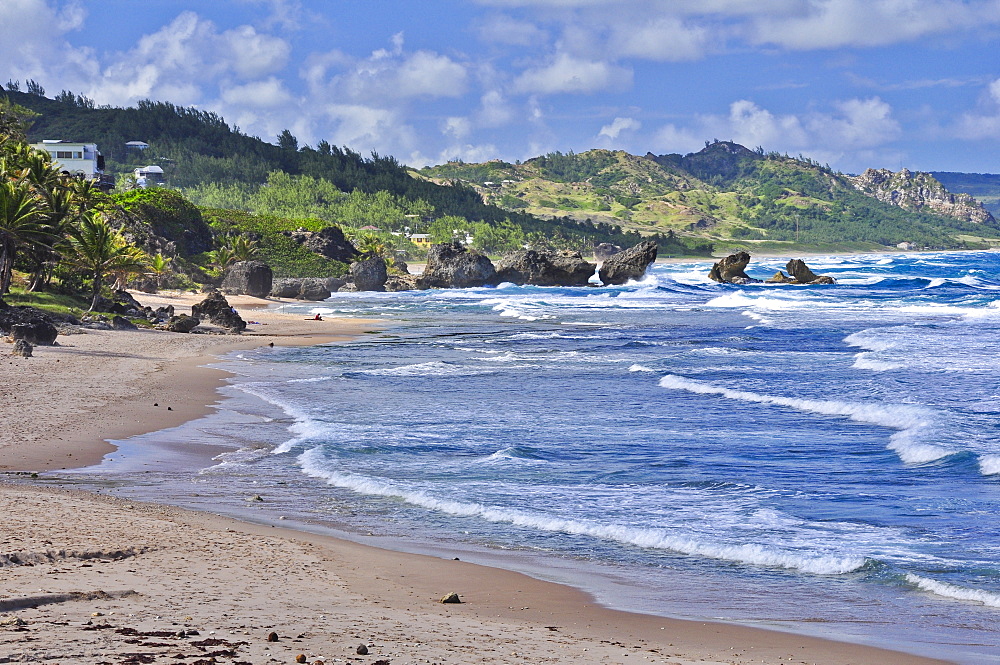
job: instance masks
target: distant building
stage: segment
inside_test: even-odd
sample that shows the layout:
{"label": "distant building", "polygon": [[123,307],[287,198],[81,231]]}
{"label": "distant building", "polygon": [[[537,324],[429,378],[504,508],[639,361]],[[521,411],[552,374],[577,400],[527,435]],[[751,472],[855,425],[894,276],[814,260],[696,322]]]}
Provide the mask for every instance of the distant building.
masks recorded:
{"label": "distant building", "polygon": [[897,244],[897,248],[904,251],[911,251],[916,249],[916,245],[911,242],[905,241]]}
{"label": "distant building", "polygon": [[149,144],[143,141],[133,140],[125,143],[126,149],[133,149],[137,150],[142,151],[148,148]]}
{"label": "distant building", "polygon": [[165,179],[163,169],[156,165],[147,165],[149,166],[139,167],[133,171],[136,181],[136,186],[142,188],[146,188],[150,186],[158,186],[165,183]]}
{"label": "distant building", "polygon": [[411,234],[407,237],[410,241],[419,247],[423,247],[431,245],[431,238],[430,234]]}
{"label": "distant building", "polygon": [[90,179],[99,179],[100,175],[104,169],[104,158],[98,150],[96,143],[73,142],[61,140],[44,140],[40,143],[32,144],[32,148],[49,152],[53,163],[60,171]]}

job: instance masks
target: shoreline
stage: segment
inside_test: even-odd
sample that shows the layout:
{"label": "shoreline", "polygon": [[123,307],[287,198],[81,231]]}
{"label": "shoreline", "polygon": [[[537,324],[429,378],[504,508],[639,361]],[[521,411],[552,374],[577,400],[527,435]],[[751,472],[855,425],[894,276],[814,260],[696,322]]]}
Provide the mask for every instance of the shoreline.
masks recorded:
{"label": "shoreline", "polygon": [[[91,621],[158,631],[184,624],[206,633],[250,634],[245,654],[260,659],[290,645],[262,647],[265,624],[284,634],[306,635],[293,648],[316,654],[330,654],[328,633],[352,634],[354,645],[336,656],[350,661],[358,639],[395,631],[406,636],[369,640],[386,653],[410,650],[410,658],[507,663],[515,652],[541,662],[629,662],[639,655],[655,662],[694,663],[790,662],[838,664],[872,662],[903,665],[947,662],[893,651],[753,627],[636,614],[600,607],[586,592],[502,569],[385,549],[348,540],[171,507],[45,487],[0,483],[0,502],[9,516],[0,554],[27,552],[39,557],[37,565],[0,566],[9,589],[0,601],[0,613],[12,613],[28,622],[32,650],[78,645],[80,661],[61,656],[60,662],[93,662],[101,633],[79,627],[93,613],[119,617]],[[210,413],[222,398],[218,391],[227,372],[203,366],[223,353],[267,344],[308,345],[355,338],[373,323],[350,319],[358,328],[319,333],[296,315],[253,310],[262,323],[245,337],[191,336],[145,331],[136,333],[101,331],[94,349],[81,342],[38,357],[52,362],[78,356],[123,359],[153,368],[122,395],[89,412],[89,422],[50,423],[45,432],[51,442],[40,451],[25,451],[27,444],[0,447],[4,471],[11,471],[12,458],[47,463],[53,469],[85,466],[88,460],[98,461],[113,447],[103,440],[166,429]],[[124,353],[113,348],[118,341],[131,346],[152,340],[141,335],[167,335],[180,340],[183,348]],[[453,607],[439,604],[437,599],[454,590],[466,601]],[[337,631],[329,627],[330,602],[342,608]],[[0,629],[0,644],[17,645],[18,636]],[[301,571],[319,568],[321,581]],[[122,374],[113,365],[110,376]],[[144,304],[152,298],[137,294]]]}

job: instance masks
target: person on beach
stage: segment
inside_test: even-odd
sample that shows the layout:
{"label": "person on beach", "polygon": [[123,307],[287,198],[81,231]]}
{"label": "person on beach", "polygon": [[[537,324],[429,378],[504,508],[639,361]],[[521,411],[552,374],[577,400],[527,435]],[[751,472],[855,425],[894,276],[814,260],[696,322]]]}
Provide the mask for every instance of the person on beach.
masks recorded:
{"label": "person on beach", "polygon": [[312,320],[318,321],[322,321],[323,320],[320,314],[318,313],[316,313]]}

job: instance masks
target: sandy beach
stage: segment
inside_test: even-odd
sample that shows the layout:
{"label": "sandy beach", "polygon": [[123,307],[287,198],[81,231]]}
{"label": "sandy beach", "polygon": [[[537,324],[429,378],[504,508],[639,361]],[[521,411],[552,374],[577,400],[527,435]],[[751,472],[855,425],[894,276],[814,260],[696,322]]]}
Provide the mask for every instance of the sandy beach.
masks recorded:
{"label": "sandy beach", "polygon": [[[26,472],[72,468],[94,463],[113,448],[104,441],[173,426],[212,411],[224,373],[203,366],[228,351],[265,345],[316,344],[351,338],[374,328],[377,322],[345,319],[310,320],[264,308],[277,302],[235,296],[229,300],[251,324],[245,335],[179,334],[156,331],[94,331],[58,337],[58,346],[37,348],[33,358],[10,357],[4,346],[0,446],[2,528],[0,532],[0,662],[93,663],[394,663],[693,663],[912,664],[943,662],[874,648],[731,625],[667,619],[603,609],[582,592],[515,573],[444,558],[399,553],[318,535],[246,523],[222,517],[55,488],[24,485]],[[134,294],[140,302],[154,307],[170,303],[181,313],[201,296]],[[441,597],[458,592],[462,604],[441,604]]]}

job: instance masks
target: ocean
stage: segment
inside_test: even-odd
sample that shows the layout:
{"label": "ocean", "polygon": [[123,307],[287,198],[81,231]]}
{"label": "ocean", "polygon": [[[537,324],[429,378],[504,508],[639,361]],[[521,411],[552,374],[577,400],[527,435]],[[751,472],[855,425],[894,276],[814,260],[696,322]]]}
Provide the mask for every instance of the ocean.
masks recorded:
{"label": "ocean", "polygon": [[[836,286],[720,285],[706,279],[710,262],[655,264],[642,281],[608,288],[515,287],[333,295],[327,302],[283,305],[287,311],[380,319],[384,327],[350,343],[238,352],[218,363],[233,373],[218,413],[177,428],[129,439],[99,467],[47,475],[51,481],[344,536],[376,545],[482,562],[581,587],[611,607],[682,618],[707,619],[813,634],[972,663],[1000,662],[1000,252],[958,252],[810,257],[812,270],[837,278]],[[787,259],[753,259],[747,272],[764,279],[783,267]]]}

